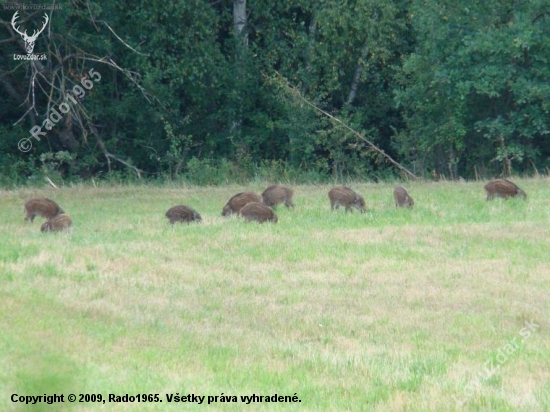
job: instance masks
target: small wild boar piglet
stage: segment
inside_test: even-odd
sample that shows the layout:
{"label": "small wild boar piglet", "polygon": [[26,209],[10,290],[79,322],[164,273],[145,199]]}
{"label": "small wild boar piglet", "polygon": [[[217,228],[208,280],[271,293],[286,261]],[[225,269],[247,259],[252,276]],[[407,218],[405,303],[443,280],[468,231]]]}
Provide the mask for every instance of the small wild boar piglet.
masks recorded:
{"label": "small wild boar piglet", "polygon": [[255,221],[262,223],[268,221],[275,223],[277,223],[278,219],[276,215],[270,207],[262,203],[256,202],[251,202],[244,206],[241,210],[241,214],[246,222]]}
{"label": "small wild boar piglet", "polygon": [[486,200],[488,201],[498,197],[506,199],[510,197],[514,197],[518,196],[526,199],[527,196],[525,192],[516,185],[510,181],[505,179],[496,179],[487,183],[484,187],[487,194]]}
{"label": "small wild boar piglet", "polygon": [[414,200],[410,196],[405,188],[401,186],[397,186],[394,190],[393,195],[396,207],[413,207],[414,205]]}
{"label": "small wild boar piglet", "polygon": [[68,230],[72,225],[72,220],[68,215],[64,214],[60,214],[50,219],[43,224],[42,223],[41,230],[43,232],[59,232]]}
{"label": "small wild boar piglet", "polygon": [[189,207],[182,205],[178,205],[169,209],[164,215],[169,219],[171,225],[172,224],[176,223],[174,222],[189,223],[193,221],[201,222],[202,220],[201,215],[193,209]]}
{"label": "small wild boar piglet", "polygon": [[232,214],[240,214],[242,208],[247,204],[253,202],[261,202],[262,200],[261,196],[255,193],[251,192],[242,192],[233,196],[227,203],[223,208],[222,212],[222,216],[225,217],[229,216]]}
{"label": "small wild boar piglet", "polygon": [[329,191],[328,195],[330,200],[331,206],[331,210],[338,209],[340,205],[345,207],[346,212],[350,211],[352,207],[358,209],[361,213],[365,213],[365,203],[363,197],[358,194],[351,189],[343,186],[338,186],[340,187],[335,187]]}
{"label": "small wild boar piglet", "polygon": [[25,221],[29,220],[33,222],[36,215],[39,215],[47,219],[50,219],[65,212],[60,208],[57,203],[47,198],[33,198],[26,202],[24,209],[26,213]]}
{"label": "small wild boar piglet", "polygon": [[286,207],[294,207],[293,198],[293,190],[283,185],[274,185],[267,188],[262,194],[262,202],[269,207],[273,207],[281,203],[284,203]]}

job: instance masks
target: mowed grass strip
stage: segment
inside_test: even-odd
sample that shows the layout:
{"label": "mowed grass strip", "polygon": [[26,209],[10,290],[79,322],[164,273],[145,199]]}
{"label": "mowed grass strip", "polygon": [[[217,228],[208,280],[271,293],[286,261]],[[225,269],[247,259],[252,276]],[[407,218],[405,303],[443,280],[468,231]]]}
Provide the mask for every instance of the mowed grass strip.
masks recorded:
{"label": "mowed grass strip", "polygon": [[[394,208],[391,184],[358,183],[349,185],[366,199],[367,213],[331,212],[327,193],[331,186],[294,186],[296,208],[277,207],[279,224],[245,224],[240,218],[221,218],[221,209],[231,196],[246,189],[260,193],[269,183],[240,187],[204,188],[133,186],[91,188],[86,186],[0,192],[0,395],[0,410],[24,410],[10,401],[11,394],[38,395],[46,393],[161,394],[163,404],[112,404],[113,410],[189,410],[200,406],[168,404],[164,394],[236,395],[240,403],[213,403],[209,410],[270,410],[274,408],[312,410],[444,411],[448,410],[541,411],[550,410],[550,345],[548,332],[550,307],[550,179],[514,180],[528,195],[528,200],[486,201],[482,182],[405,183],[416,204],[412,210]],[[40,217],[32,224],[23,221],[23,203],[34,195],[53,198],[75,221],[69,234],[40,234]],[[521,342],[526,320],[539,325],[491,376],[471,384],[509,341]],[[186,204],[201,213],[204,223],[170,226],[163,213],[175,204]],[[240,395],[299,395],[300,404],[242,404]],[[76,403],[75,410],[97,410],[99,405]],[[54,410],[69,410],[72,405],[60,404]],[[48,404],[36,410],[53,410]]]}

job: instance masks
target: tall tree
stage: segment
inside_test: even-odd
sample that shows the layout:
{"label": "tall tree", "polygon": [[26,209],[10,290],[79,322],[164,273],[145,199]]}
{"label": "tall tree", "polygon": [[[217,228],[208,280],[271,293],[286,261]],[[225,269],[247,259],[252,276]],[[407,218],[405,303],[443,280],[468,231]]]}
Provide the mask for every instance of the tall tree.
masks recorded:
{"label": "tall tree", "polygon": [[406,58],[402,77],[403,88],[396,93],[397,101],[406,114],[407,126],[396,142],[402,153],[442,174],[455,178],[458,174],[472,176],[479,172],[486,175],[511,173],[513,164],[522,169],[542,160],[536,144],[549,132],[548,94],[550,46],[546,40],[549,33],[549,12],[547,2],[542,1],[498,3],[485,4],[476,1],[454,2],[446,1],[438,2],[418,0],[411,5],[409,17],[415,30],[418,45],[416,51]]}

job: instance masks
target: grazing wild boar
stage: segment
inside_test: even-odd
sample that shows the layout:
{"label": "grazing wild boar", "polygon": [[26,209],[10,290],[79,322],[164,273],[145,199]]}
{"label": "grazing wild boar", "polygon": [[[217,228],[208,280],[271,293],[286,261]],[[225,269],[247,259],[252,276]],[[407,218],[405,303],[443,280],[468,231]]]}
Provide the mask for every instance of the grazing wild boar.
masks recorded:
{"label": "grazing wild boar", "polygon": [[225,217],[229,216],[232,214],[240,214],[242,208],[247,204],[253,202],[261,202],[262,200],[261,196],[255,193],[251,192],[242,192],[233,196],[227,203],[223,208],[222,212],[222,216]]}
{"label": "grazing wild boar", "polygon": [[47,219],[50,219],[65,212],[55,202],[47,198],[33,198],[26,202],[24,209],[26,213],[25,221],[29,220],[33,222],[36,215],[39,215]]}
{"label": "grazing wild boar", "polygon": [[352,207],[358,209],[361,213],[365,213],[365,203],[363,197],[358,194],[351,189],[346,187],[341,186],[339,187],[335,187],[329,191],[328,195],[330,200],[331,206],[331,210],[338,209],[340,205],[345,207],[346,212],[350,211]]}
{"label": "grazing wild boar", "polygon": [[178,205],[169,209],[164,215],[169,219],[171,225],[172,224],[176,223],[174,222],[189,223],[193,221],[201,222],[202,220],[201,215],[193,209],[189,207],[182,205]]}
{"label": "grazing wild boar", "polygon": [[68,215],[64,214],[60,214],[50,219],[43,224],[42,223],[41,230],[43,232],[59,232],[68,230],[72,225],[72,220]]}
{"label": "grazing wild boar", "polygon": [[484,187],[487,194],[486,200],[488,201],[498,197],[506,199],[510,197],[520,196],[525,200],[527,196],[526,193],[516,185],[510,181],[505,179],[496,179],[487,183]]}
{"label": "grazing wild boar", "polygon": [[294,203],[292,202],[293,194],[293,190],[283,185],[274,185],[267,188],[262,194],[262,202],[269,207],[273,207],[281,203],[284,203],[286,207],[294,207]]}
{"label": "grazing wild boar", "polygon": [[245,205],[241,210],[241,214],[246,222],[255,221],[262,223],[268,221],[275,223],[277,223],[278,219],[276,215],[272,209],[268,206],[262,203],[256,202],[252,202]]}
{"label": "grazing wild boar", "polygon": [[405,188],[401,186],[397,186],[394,190],[393,195],[396,207],[413,207],[414,205],[414,200],[410,196]]}

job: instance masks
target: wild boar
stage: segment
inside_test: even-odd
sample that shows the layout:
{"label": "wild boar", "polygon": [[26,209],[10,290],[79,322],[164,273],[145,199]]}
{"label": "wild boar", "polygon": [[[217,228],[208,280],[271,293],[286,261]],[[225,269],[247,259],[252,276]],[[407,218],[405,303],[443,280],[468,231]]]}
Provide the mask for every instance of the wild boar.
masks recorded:
{"label": "wild boar", "polygon": [[56,202],[47,198],[33,198],[26,202],[24,206],[24,210],[26,213],[25,221],[29,220],[33,222],[36,215],[39,215],[47,219],[50,219],[65,212],[60,208]]}
{"label": "wild boar", "polygon": [[227,203],[223,208],[222,212],[222,216],[226,217],[232,214],[239,215],[242,208],[247,204],[253,202],[261,202],[262,200],[261,196],[255,193],[251,192],[242,192],[233,196]]}
{"label": "wild boar", "polygon": [[487,194],[486,200],[488,201],[498,197],[506,199],[510,197],[520,196],[525,200],[527,196],[526,193],[516,185],[510,181],[505,179],[496,179],[487,183],[484,187]]}
{"label": "wild boar", "polygon": [[189,207],[182,205],[178,205],[170,208],[164,215],[169,219],[171,225],[172,224],[176,223],[174,222],[189,223],[193,221],[200,222],[202,221],[201,215],[193,209]]}
{"label": "wild boar", "polygon": [[72,220],[68,215],[64,214],[60,214],[50,219],[43,224],[42,223],[41,230],[43,232],[59,232],[68,230],[72,225]]}
{"label": "wild boar", "polygon": [[281,203],[284,203],[286,207],[294,207],[294,203],[292,202],[293,194],[293,190],[283,185],[274,185],[267,188],[262,194],[262,202],[269,207],[273,207]]}
{"label": "wild boar", "polygon": [[262,223],[268,221],[275,223],[279,222],[277,216],[270,207],[262,203],[256,202],[252,202],[245,205],[241,210],[241,214],[246,222],[255,221]]}
{"label": "wild boar", "polygon": [[338,209],[340,205],[345,207],[346,212],[350,211],[352,207],[358,209],[361,213],[365,213],[365,203],[363,197],[358,194],[351,189],[347,187],[339,186],[341,187],[335,187],[329,191],[328,195],[330,200],[331,206],[331,210]]}
{"label": "wild boar", "polygon": [[394,190],[393,195],[396,207],[413,207],[414,205],[414,200],[410,196],[405,188],[401,186],[397,186]]}

